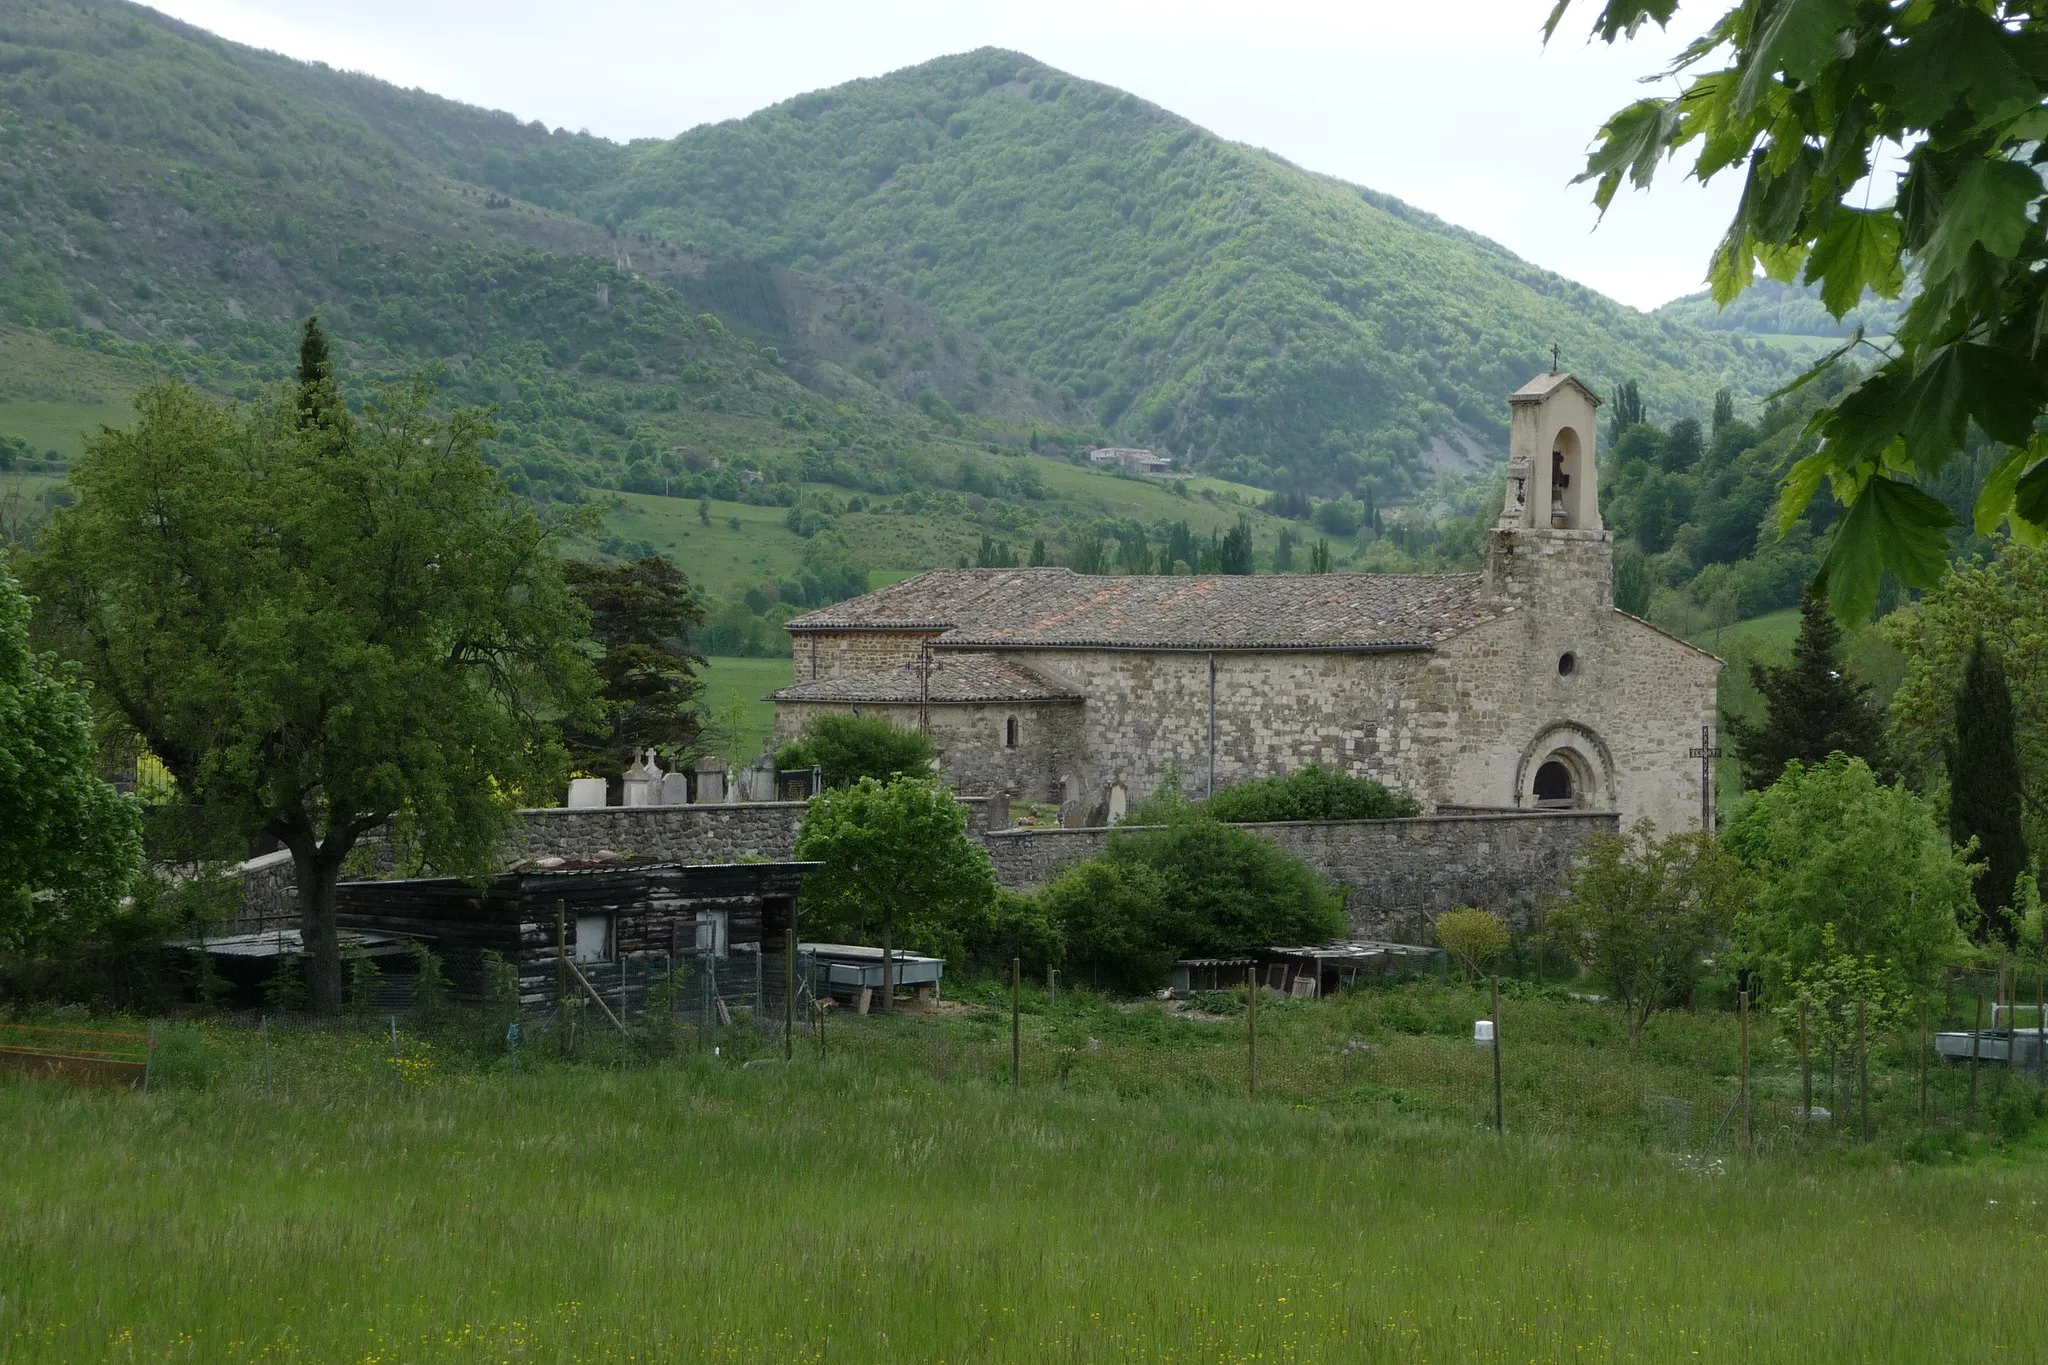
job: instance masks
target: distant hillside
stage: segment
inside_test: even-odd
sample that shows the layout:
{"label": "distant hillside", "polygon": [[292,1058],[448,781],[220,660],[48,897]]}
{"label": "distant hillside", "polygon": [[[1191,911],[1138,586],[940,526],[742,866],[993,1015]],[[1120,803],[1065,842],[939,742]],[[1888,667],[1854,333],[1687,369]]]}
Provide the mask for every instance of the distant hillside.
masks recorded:
{"label": "distant hillside", "polygon": [[[1336,566],[1399,570],[1471,566],[1490,510],[1507,392],[1547,362],[1550,344],[1599,388],[1636,378],[1659,421],[1706,410],[1718,386],[1755,395],[1786,369],[1780,352],[1617,305],[1399,203],[1219,140],[1152,106],[1005,53],[978,52],[809,97],[673,140],[621,146],[233,45],[120,0],[15,0],[0,9],[0,431],[14,466],[0,503],[47,508],[85,430],[126,419],[137,386],[170,375],[248,399],[291,372],[300,323],[317,312],[360,394],[368,381],[437,368],[449,401],[496,407],[503,430],[489,457],[538,503],[598,498],[614,505],[597,553],[671,552],[712,599],[707,643],[725,653],[786,649],[778,621],[881,576],[960,562],[1050,561],[1142,573],[1219,564],[1226,534],[1248,534],[1259,571],[1302,571],[1327,548]],[[1238,481],[1123,479],[1085,467],[1084,445],[1112,438],[1160,446]]]}
{"label": "distant hillside", "polygon": [[1504,394],[1546,363],[1551,344],[1598,388],[1634,378],[1660,410],[1705,412],[1717,387],[1757,392],[1785,373],[1781,355],[1667,319],[1648,317],[1519,260],[1499,246],[1368,190],[1305,173],[1267,153],[1226,142],[1135,97],[1065,75],[1017,53],[983,50],[797,98],[749,117],[626,149],[617,175],[599,179],[577,165],[557,181],[536,157],[478,167],[485,180],[619,228],[899,291],[974,329],[1123,436],[1194,453],[1204,466],[1258,482],[1347,488],[1362,478],[1387,494],[1412,484],[1432,438],[1474,437],[1497,448],[1504,438]]}
{"label": "distant hillside", "polygon": [[1820,303],[1819,287],[1787,284],[1766,278],[1760,279],[1724,308],[1716,304],[1708,291],[1677,298],[1655,310],[1654,316],[1708,330],[1768,338],[1794,336],[1838,339],[1850,336],[1859,325],[1872,338],[1893,334],[1909,300],[1887,301],[1867,293],[1860,306],[1838,320]]}
{"label": "distant hillside", "polygon": [[[962,440],[955,409],[971,387],[993,412],[1024,425],[1063,421],[975,338],[904,299],[848,310],[836,284],[782,273],[773,318],[735,318],[718,282],[752,269],[618,233],[459,178],[465,168],[516,164],[544,168],[553,184],[575,187],[615,171],[622,148],[236,46],[138,7],[101,0],[36,0],[0,12],[0,319],[245,397],[290,368],[298,323],[318,312],[359,373],[398,374],[439,362],[451,399],[502,406],[507,461],[538,495],[631,484],[636,462],[654,471],[672,448],[755,462],[820,444],[889,460]],[[905,385],[910,366],[930,352],[920,383]],[[943,403],[916,405],[929,387]]]}

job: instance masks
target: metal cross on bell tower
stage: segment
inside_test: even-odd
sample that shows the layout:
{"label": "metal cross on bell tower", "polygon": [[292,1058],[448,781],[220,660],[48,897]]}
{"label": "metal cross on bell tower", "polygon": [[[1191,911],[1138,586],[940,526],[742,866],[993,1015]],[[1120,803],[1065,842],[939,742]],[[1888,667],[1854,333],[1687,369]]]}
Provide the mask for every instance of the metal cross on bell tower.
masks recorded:
{"label": "metal cross on bell tower", "polygon": [[1701,728],[1701,744],[1688,751],[1689,756],[1700,759],[1702,780],[1701,806],[1703,831],[1711,834],[1715,832],[1714,797],[1714,762],[1724,751],[1713,743],[1712,726],[1703,724]]}
{"label": "metal cross on bell tower", "polygon": [[1555,343],[1551,346],[1552,356],[1552,371],[1557,372],[1561,370],[1561,352],[1559,346]]}

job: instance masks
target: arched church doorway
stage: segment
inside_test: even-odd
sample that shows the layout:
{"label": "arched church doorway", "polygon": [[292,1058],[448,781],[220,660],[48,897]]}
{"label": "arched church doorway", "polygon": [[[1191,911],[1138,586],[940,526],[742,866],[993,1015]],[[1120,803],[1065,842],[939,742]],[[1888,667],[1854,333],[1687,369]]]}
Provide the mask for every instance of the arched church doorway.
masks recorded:
{"label": "arched church doorway", "polygon": [[1539,766],[1534,777],[1532,793],[1539,807],[1569,807],[1575,804],[1576,793],[1571,770],[1562,760],[1552,758]]}

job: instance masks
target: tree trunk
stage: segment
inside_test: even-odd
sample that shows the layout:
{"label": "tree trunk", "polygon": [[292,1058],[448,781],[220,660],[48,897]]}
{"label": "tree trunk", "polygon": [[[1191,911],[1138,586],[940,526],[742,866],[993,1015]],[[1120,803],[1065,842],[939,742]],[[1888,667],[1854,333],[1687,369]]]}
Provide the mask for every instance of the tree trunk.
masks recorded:
{"label": "tree trunk", "polygon": [[336,917],[336,889],[342,854],[319,846],[307,852],[293,849],[302,940],[305,954],[311,1007],[316,1014],[334,1015],[342,1009],[342,976]]}

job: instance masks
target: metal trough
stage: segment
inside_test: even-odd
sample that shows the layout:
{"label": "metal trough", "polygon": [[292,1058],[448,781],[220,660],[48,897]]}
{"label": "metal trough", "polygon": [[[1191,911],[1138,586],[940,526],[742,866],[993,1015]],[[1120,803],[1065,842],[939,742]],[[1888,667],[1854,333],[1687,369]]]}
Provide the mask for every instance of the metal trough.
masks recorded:
{"label": "metal trough", "polygon": [[1981,1063],[1994,1063],[2028,1069],[2038,1068],[2044,1040],[2041,1030],[2023,1028],[2018,1030],[1994,1029],[1937,1033],[1934,1037],[1936,1052],[1946,1060],[1967,1063],[1974,1059]]}
{"label": "metal trough", "polygon": [[[800,943],[799,955],[812,961],[814,990],[851,998],[864,988],[878,990],[883,986],[883,949],[861,945]],[[893,985],[900,990],[937,986],[942,979],[945,960],[892,949]]]}

